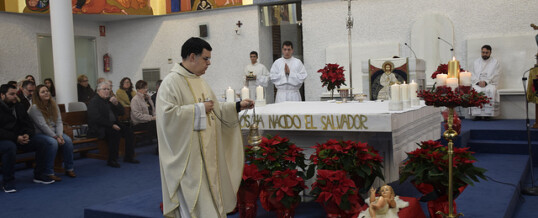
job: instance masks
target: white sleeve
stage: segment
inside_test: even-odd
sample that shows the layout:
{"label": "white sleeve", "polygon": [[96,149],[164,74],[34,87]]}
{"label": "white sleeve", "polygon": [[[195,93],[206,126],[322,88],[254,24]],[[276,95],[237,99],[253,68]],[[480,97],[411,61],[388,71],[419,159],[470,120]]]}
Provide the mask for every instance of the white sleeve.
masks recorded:
{"label": "white sleeve", "polygon": [[207,119],[205,111],[205,107],[204,103],[196,103],[195,106],[194,128],[195,131],[205,130],[206,128]]}

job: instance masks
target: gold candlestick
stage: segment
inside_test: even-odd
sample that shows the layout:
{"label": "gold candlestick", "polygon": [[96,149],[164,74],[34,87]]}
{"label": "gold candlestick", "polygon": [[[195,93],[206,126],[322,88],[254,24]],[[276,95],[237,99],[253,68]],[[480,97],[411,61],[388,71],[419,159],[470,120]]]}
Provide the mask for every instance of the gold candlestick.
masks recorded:
{"label": "gold candlestick", "polygon": [[[449,176],[448,201],[449,205],[449,210],[448,214],[445,214],[441,211],[437,211],[436,214],[440,215],[445,218],[456,218],[463,215],[462,213],[454,214],[453,211],[453,166],[452,168],[453,162],[453,139],[457,138],[458,133],[452,129],[454,112],[454,108],[449,106],[449,112],[447,120],[448,128],[443,134],[444,138],[448,141],[448,156],[449,164],[448,162]],[[459,70],[459,64],[458,66],[458,72]],[[450,67],[449,70],[450,73]]]}
{"label": "gold candlestick", "polygon": [[460,67],[459,62],[454,56],[452,60],[448,62],[448,78],[458,78],[459,81],[459,79]]}

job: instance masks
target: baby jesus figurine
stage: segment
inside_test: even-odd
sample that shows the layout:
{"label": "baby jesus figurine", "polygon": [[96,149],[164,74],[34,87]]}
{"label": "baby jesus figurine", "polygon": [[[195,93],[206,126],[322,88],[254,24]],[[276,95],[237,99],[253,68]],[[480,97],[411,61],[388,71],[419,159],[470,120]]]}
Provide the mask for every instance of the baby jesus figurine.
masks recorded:
{"label": "baby jesus figurine", "polygon": [[407,207],[409,203],[402,200],[397,196],[395,194],[391,186],[385,185],[380,188],[380,196],[376,198],[376,189],[372,188],[370,190],[370,197],[365,201],[369,204],[369,208],[366,210],[361,212],[358,217],[361,218],[398,218],[398,213],[399,209]]}

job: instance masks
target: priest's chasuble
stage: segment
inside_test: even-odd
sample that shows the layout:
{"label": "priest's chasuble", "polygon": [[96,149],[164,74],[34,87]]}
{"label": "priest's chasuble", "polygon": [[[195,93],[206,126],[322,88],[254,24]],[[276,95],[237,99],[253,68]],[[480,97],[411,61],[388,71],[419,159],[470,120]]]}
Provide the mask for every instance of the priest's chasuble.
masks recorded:
{"label": "priest's chasuble", "polygon": [[[203,79],[189,72],[177,63],[168,75],[164,78],[157,96],[156,118],[159,146],[159,153],[161,177],[163,200],[163,212],[165,217],[226,217],[226,213],[232,211],[236,205],[236,196],[241,180],[244,158],[242,140],[235,103],[219,103],[211,89]],[[213,100],[214,108],[212,112],[207,115],[202,103],[207,99]],[[217,118],[223,119],[224,124]]]}

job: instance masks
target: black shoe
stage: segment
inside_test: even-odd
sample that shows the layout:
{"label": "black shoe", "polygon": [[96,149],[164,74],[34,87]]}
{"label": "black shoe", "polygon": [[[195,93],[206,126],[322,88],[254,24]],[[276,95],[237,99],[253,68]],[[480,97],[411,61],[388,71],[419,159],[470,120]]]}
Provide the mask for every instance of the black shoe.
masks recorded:
{"label": "black shoe", "polygon": [[492,120],[491,119],[491,117],[483,117],[483,120],[488,121]]}
{"label": "black shoe", "polygon": [[3,187],[4,192],[8,193],[12,193],[16,192],[16,188],[14,182],[12,181],[10,182],[4,182]]}
{"label": "black shoe", "polygon": [[46,184],[50,184],[56,182],[53,179],[46,175],[40,175],[38,176],[34,176],[33,182],[37,183]]}
{"label": "black shoe", "polygon": [[109,161],[108,160],[107,165],[114,168],[120,168],[120,164],[116,161]]}
{"label": "black shoe", "polygon": [[475,116],[473,120],[474,121],[478,121],[482,119],[483,118],[479,116]]}
{"label": "black shoe", "polygon": [[136,164],[139,164],[140,162],[140,161],[133,158],[127,158],[129,159],[124,159],[124,162]]}

